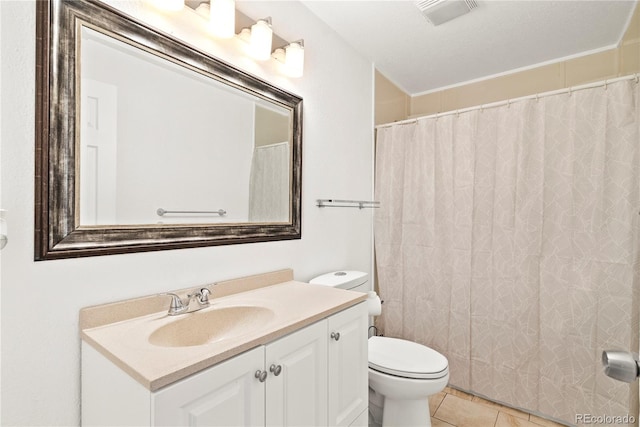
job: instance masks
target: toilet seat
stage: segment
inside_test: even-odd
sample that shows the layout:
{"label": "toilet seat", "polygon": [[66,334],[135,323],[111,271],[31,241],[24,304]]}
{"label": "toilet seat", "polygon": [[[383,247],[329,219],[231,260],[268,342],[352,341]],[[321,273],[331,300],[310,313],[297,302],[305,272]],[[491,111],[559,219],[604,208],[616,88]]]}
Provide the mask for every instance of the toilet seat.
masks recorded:
{"label": "toilet seat", "polygon": [[442,354],[426,346],[410,341],[394,338],[374,336],[368,339],[369,355],[369,367],[374,370],[399,377],[417,379],[437,379],[448,375],[448,361]]}

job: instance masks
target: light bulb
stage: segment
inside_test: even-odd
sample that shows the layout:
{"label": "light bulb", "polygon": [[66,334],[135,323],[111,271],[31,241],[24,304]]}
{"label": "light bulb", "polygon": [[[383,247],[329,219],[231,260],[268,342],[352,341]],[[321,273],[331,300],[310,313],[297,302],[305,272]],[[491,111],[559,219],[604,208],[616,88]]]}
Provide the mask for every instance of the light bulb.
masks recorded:
{"label": "light bulb", "polygon": [[232,38],[235,34],[235,0],[211,0],[210,7],[210,31],[216,36],[222,38]]}
{"label": "light bulb", "polygon": [[303,73],[304,65],[304,49],[303,44],[301,39],[300,41],[292,42],[285,47],[285,67],[288,74],[292,77],[302,77]]}
{"label": "light bulb", "polygon": [[253,57],[258,60],[265,60],[269,59],[271,55],[272,37],[272,31],[270,23],[270,18],[263,20],[259,20],[251,27],[250,48]]}

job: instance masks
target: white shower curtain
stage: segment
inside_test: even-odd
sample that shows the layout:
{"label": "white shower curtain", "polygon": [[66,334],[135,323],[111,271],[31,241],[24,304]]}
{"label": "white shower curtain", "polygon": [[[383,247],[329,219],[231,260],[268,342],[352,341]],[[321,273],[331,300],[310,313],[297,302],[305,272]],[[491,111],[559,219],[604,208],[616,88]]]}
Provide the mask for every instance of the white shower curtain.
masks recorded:
{"label": "white shower curtain", "polygon": [[287,222],[289,218],[289,195],[290,183],[289,179],[290,147],[288,141],[264,146],[255,147],[251,167],[249,198],[249,222]]}
{"label": "white shower curtain", "polygon": [[640,203],[640,94],[636,80],[627,80],[594,88],[515,102],[507,105],[379,128],[377,134],[376,199],[382,202],[375,219],[375,243],[379,290],[385,304],[378,325],[386,335],[415,340],[442,352],[449,359],[452,385],[501,402],[575,424],[577,414],[608,415],[636,415],[638,387],[613,380],[603,375],[600,358],[603,348],[638,352],[638,238]]}

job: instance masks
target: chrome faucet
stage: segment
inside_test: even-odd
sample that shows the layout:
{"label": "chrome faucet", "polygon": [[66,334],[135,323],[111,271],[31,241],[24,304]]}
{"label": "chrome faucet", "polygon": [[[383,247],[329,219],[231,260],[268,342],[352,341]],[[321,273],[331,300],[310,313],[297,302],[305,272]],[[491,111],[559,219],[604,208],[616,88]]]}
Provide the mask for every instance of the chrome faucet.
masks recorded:
{"label": "chrome faucet", "polygon": [[[209,299],[210,291],[206,288],[201,288],[200,290],[188,294],[186,300],[182,300],[176,293],[162,293],[161,296],[170,296],[172,299],[168,311],[168,315],[178,315],[196,311],[208,306],[209,306]],[[195,299],[199,305],[196,309],[190,310],[191,301]]]}

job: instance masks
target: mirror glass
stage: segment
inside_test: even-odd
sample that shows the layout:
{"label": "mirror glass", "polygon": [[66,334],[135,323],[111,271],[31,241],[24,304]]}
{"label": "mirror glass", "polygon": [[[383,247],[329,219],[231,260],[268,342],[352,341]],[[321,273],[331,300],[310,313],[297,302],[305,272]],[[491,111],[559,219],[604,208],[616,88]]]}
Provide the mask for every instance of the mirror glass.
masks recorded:
{"label": "mirror glass", "polygon": [[36,77],[35,260],[41,260],[294,239],[301,239],[302,137],[302,98],[243,71],[127,15],[98,0],[45,0],[36,2]]}
{"label": "mirror glass", "polygon": [[78,182],[80,195],[78,208],[81,226],[136,224],[202,223],[287,222],[290,218],[291,110],[197,72],[92,28],[81,26],[81,60],[77,62],[80,78],[79,108],[81,120],[79,145],[80,160]]}

